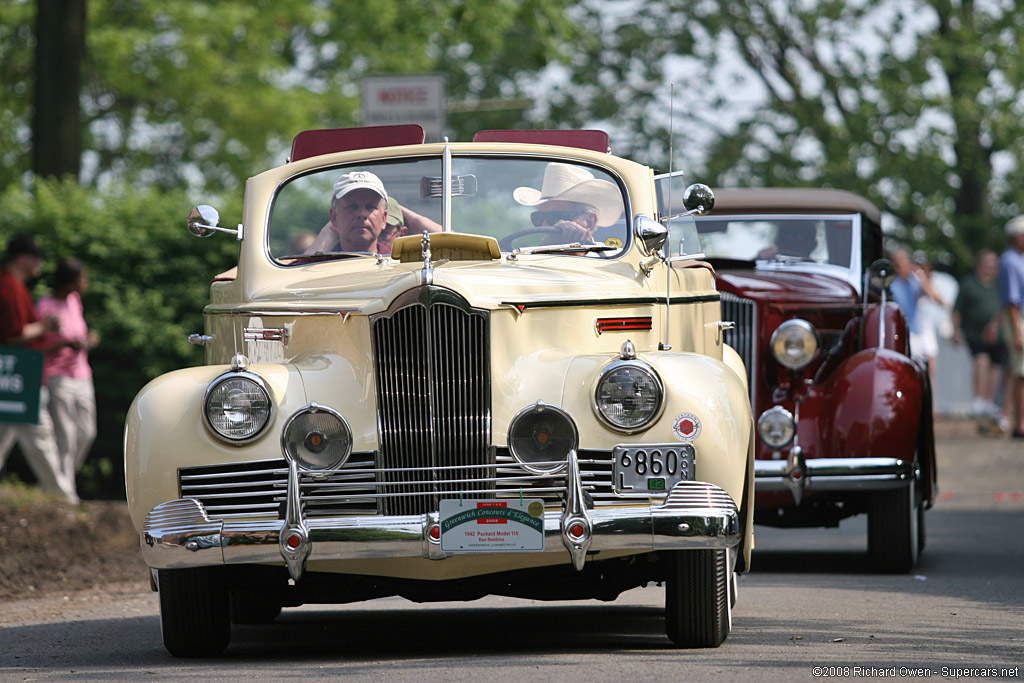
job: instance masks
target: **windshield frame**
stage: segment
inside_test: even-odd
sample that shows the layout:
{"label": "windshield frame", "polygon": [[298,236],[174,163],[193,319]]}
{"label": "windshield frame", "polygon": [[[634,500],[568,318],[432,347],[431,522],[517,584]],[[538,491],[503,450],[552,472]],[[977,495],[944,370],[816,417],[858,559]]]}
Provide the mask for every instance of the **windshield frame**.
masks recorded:
{"label": "windshield frame", "polygon": [[[562,162],[600,172],[600,178],[614,183],[622,200],[622,214],[620,218],[624,226],[624,243],[610,252],[594,252],[602,259],[617,260],[629,253],[633,246],[634,238],[630,220],[633,210],[628,187],[622,175],[612,166],[594,160],[562,154],[548,154],[536,151],[517,153],[498,151],[458,149],[446,147],[427,152],[378,155],[347,160],[340,160],[327,164],[304,168],[279,179],[266,206],[266,213],[263,219],[263,238],[261,248],[264,258],[275,267],[288,269],[300,266],[340,260],[329,258],[318,258],[314,261],[290,263],[281,260],[282,254],[274,255],[271,246],[273,217],[283,190],[297,180],[312,175],[330,173],[342,173],[346,169],[372,170],[374,166],[410,163],[432,160],[437,162],[439,170],[443,165],[444,149],[451,149],[452,162],[457,174],[458,161],[469,159],[493,160],[503,158],[512,160],[549,163]],[[554,255],[587,258],[588,253],[556,251],[537,254],[542,257]],[[364,256],[389,258],[388,254],[381,255],[368,252],[345,252],[351,256],[342,260],[352,261],[352,257]],[[503,257],[513,253],[514,247],[502,251]],[[440,223],[443,227],[448,223],[442,213]],[[459,234],[480,234],[452,230]]]}
{"label": "windshield frame", "polygon": [[[845,266],[808,260],[776,260],[752,259],[747,262],[754,263],[754,269],[760,271],[808,272],[827,276],[849,283],[861,296],[863,289],[863,275],[865,267],[862,260],[862,216],[858,213],[833,213],[829,212],[811,213],[784,212],[734,213],[712,213],[696,218],[697,226],[702,222],[719,221],[734,221],[753,222],[757,221],[776,222],[790,220],[851,221],[851,246],[849,266]],[[716,257],[707,257],[712,260]]]}

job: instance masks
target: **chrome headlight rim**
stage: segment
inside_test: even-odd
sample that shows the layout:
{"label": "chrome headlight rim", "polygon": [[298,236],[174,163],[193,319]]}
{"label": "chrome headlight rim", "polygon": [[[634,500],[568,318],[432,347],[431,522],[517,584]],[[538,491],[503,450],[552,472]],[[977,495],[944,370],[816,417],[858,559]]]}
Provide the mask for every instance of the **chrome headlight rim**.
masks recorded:
{"label": "chrome headlight rim", "polygon": [[546,467],[539,467],[524,460],[521,454],[517,453],[513,440],[513,436],[520,421],[539,412],[544,411],[552,412],[562,417],[571,428],[573,445],[570,450],[577,450],[579,446],[579,432],[576,424],[567,411],[553,404],[539,401],[520,410],[509,423],[507,440],[509,452],[519,465],[529,472],[536,474],[548,475],[555,474],[564,470],[568,463],[568,457],[569,451],[566,451],[565,460],[559,464]]}
{"label": "chrome headlight rim", "polygon": [[[763,412],[759,417],[757,421],[757,433],[762,442],[774,450],[778,450],[786,447],[793,443],[796,436],[796,421],[792,412],[785,408],[777,405]],[[789,437],[783,441],[775,442],[774,443],[765,437],[765,433],[768,428],[769,421],[776,419],[780,419],[786,422],[791,430]]]}
{"label": "chrome headlight rim", "polygon": [[[313,474],[336,471],[345,465],[354,451],[353,434],[350,424],[340,412],[328,406],[320,405],[315,402],[311,402],[292,413],[285,422],[281,430],[280,443],[282,454],[287,461],[294,460],[301,471]],[[291,443],[287,438],[292,425],[299,417],[311,413],[326,413],[339,421],[344,430],[348,445],[346,453],[332,466],[324,468],[315,468],[306,466],[301,459],[290,451],[289,447]]]}
{"label": "chrome headlight rim", "polygon": [[[603,425],[613,431],[623,434],[635,434],[646,430],[662,416],[665,408],[665,386],[655,368],[644,361],[636,359],[617,359],[604,366],[594,384],[591,396],[591,406],[593,411]],[[598,398],[602,384],[614,373],[626,367],[638,369],[652,379],[656,388],[658,405],[648,418],[641,424],[630,426],[619,425],[606,416],[603,411]]]}
{"label": "chrome headlight rim", "polygon": [[[798,318],[794,318],[785,321],[778,326],[772,334],[769,344],[773,358],[781,365],[792,370],[798,370],[807,366],[814,358],[820,347],[820,342],[818,334],[814,326],[806,320]],[[796,334],[804,341],[805,347],[809,341],[812,347],[808,352],[805,348],[805,355],[797,359],[791,359],[776,346],[782,344],[784,335]]]}
{"label": "chrome headlight rim", "polygon": [[[224,442],[233,445],[242,445],[250,443],[262,437],[267,433],[269,425],[273,423],[276,417],[276,402],[270,389],[265,380],[255,373],[231,371],[220,375],[210,382],[204,394],[202,409],[204,421],[208,429],[215,437]],[[217,429],[210,416],[210,401],[216,389],[226,381],[240,379],[250,381],[261,391],[268,406],[266,418],[261,426],[252,433],[246,436],[238,437],[226,434]]]}

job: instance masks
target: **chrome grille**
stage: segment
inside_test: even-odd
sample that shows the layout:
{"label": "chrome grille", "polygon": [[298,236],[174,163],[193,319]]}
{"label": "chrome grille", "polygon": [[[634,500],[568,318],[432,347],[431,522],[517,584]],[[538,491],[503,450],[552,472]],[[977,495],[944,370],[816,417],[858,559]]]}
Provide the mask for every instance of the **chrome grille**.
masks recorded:
{"label": "chrome grille", "polygon": [[[288,467],[284,459],[228,464],[178,469],[179,489],[182,498],[191,498],[199,501],[212,519],[243,518],[282,518],[286,496]],[[377,510],[375,496],[374,453],[352,453],[344,466],[338,470],[315,476],[305,473],[300,474],[301,501],[305,515],[310,517],[349,514],[375,514]]]}
{"label": "chrome grille", "polygon": [[381,512],[388,515],[419,514],[437,510],[439,498],[457,496],[462,493],[484,498],[493,487],[495,457],[490,446],[490,368],[487,312],[470,308],[466,302],[449,291],[426,286],[399,299],[390,311],[372,320],[372,330],[380,436],[380,474]]}
{"label": "chrome grille", "polygon": [[721,320],[735,322],[735,328],[725,331],[723,340],[736,350],[745,364],[748,384],[753,402],[755,386],[757,353],[756,320],[756,304],[753,300],[741,298],[729,292],[721,292]]}
{"label": "chrome grille", "polygon": [[[503,447],[498,450],[495,463],[445,468],[406,468],[399,478],[394,471],[375,468],[374,452],[355,452],[341,469],[320,474],[300,473],[300,491],[303,514],[308,518],[347,515],[375,515],[380,508],[393,508],[409,497],[407,489],[414,485],[431,485],[439,497],[456,497],[460,494],[473,497],[518,498],[540,498],[552,505],[561,504],[566,487],[564,471],[545,475],[526,472]],[[282,519],[287,487],[287,462],[275,460],[183,468],[178,473],[180,496],[198,501],[211,520],[236,519]],[[612,460],[610,452],[580,451],[578,460],[584,491],[599,505],[621,502],[611,489]]]}

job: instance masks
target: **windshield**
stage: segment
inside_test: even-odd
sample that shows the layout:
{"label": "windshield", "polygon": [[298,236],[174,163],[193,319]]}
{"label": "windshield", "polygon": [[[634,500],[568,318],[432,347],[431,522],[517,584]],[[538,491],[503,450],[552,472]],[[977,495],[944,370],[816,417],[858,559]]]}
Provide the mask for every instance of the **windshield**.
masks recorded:
{"label": "windshield", "polygon": [[[571,255],[598,254],[611,257],[622,253],[628,239],[622,190],[614,177],[601,169],[571,162],[504,157],[452,158],[452,194],[450,228],[454,232],[494,237],[503,252],[524,248]],[[363,254],[389,254],[395,238],[442,230],[443,183],[441,158],[418,158],[398,161],[335,167],[296,177],[281,187],[275,199],[270,220],[269,247],[271,256],[283,264],[299,264],[329,258]]]}
{"label": "windshield", "polygon": [[739,216],[735,217],[707,216],[698,218],[696,223],[702,249],[707,258],[714,258],[778,264],[817,263],[850,268],[856,216],[819,217],[815,216]]}

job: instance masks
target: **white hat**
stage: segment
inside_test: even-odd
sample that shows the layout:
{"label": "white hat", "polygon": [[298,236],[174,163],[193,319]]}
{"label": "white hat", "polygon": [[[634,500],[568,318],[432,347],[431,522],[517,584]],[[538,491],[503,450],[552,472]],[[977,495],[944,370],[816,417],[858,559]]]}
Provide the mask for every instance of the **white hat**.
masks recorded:
{"label": "white hat", "polygon": [[551,162],[546,167],[541,190],[525,186],[516,188],[513,193],[515,201],[526,206],[537,206],[548,201],[568,201],[589,205],[597,211],[597,225],[602,227],[611,225],[618,220],[622,212],[621,196],[617,187],[611,182],[594,178],[593,174],[581,167],[559,162]]}
{"label": "white hat", "polygon": [[386,200],[388,196],[382,181],[375,174],[365,171],[357,171],[348,173],[342,175],[334,185],[332,199],[339,199],[350,192],[359,189],[367,189],[371,190]]}
{"label": "white hat", "polygon": [[1005,227],[1005,232],[1007,236],[1015,236],[1024,234],[1024,215],[1019,215],[1008,222]]}

